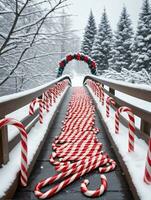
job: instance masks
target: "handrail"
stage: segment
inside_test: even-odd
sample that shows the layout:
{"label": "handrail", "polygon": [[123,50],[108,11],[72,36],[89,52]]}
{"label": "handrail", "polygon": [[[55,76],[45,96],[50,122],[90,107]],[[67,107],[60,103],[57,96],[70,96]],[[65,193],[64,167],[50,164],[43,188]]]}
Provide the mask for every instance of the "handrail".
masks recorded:
{"label": "handrail", "polygon": [[131,108],[136,116],[140,117],[141,119],[141,125],[140,127],[141,133],[144,133],[148,135],[148,136],[150,135],[151,123],[150,118],[151,120],[151,112],[137,106],[130,103],[126,102],[127,101],[119,98],[120,97],[115,96],[115,90],[116,90],[134,97],[147,101],[151,102],[151,87],[147,86],[147,89],[144,89],[144,88],[140,86],[140,88],[134,84],[128,84],[128,86],[126,86],[126,83],[121,81],[107,80],[106,80],[103,78],[98,77],[91,75],[89,75],[85,77],[83,83],[85,84],[87,79],[90,79],[101,84],[109,87],[109,91],[104,88],[104,92],[108,95],[115,99],[116,103],[117,103],[117,107],[123,106],[127,106]]}
{"label": "handrail", "polygon": [[26,105],[32,101],[35,98],[39,96],[50,87],[63,80],[68,79],[70,82],[71,84],[71,80],[69,76],[63,76],[59,78],[58,78],[51,82],[35,88],[22,92],[18,93],[14,95],[14,94],[1,97],[0,98],[0,117],[3,116],[4,116]]}
{"label": "handrail", "polygon": [[91,79],[101,83],[115,90],[117,90],[124,93],[143,100],[151,102],[151,87],[148,87],[148,89],[144,89],[143,86],[141,89],[141,84],[138,89],[135,84],[129,83],[128,82],[128,87],[125,82],[121,81],[110,80],[106,80],[106,79],[91,75],[89,75],[85,77],[83,83],[84,81],[84,84],[87,79]]}
{"label": "handrail", "polygon": [[[14,111],[15,111],[24,106],[29,104],[32,100],[38,97],[42,96],[42,94],[52,87],[56,85],[58,83],[64,80],[68,80],[69,81],[68,84],[71,85],[71,80],[69,76],[62,76],[62,77],[55,79],[55,80],[41,86],[22,92],[16,94],[8,95],[1,97],[0,98],[0,119],[6,118],[4,117]],[[13,149],[19,141],[19,139],[18,135],[17,135],[9,141],[8,140],[8,134],[7,127],[2,127],[0,130],[0,166],[7,163],[9,159],[9,151]],[[34,125],[37,121],[37,113],[39,112],[34,112],[36,113],[32,116],[28,115],[21,119],[23,124],[27,129],[29,132]],[[30,124],[30,127],[27,126]]]}

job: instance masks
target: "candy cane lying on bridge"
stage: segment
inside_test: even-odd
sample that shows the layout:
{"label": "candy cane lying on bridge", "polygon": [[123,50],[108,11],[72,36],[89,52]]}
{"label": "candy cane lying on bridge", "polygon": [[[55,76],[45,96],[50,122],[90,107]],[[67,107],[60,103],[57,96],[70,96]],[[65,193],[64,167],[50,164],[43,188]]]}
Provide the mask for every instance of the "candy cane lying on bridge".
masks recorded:
{"label": "candy cane lying on bridge", "polygon": [[149,146],[147,155],[147,159],[145,168],[144,179],[145,183],[150,184],[151,186],[151,137],[149,140]]}
{"label": "candy cane lying on bridge", "polygon": [[84,180],[81,185],[81,191],[85,196],[92,197],[97,197],[101,196],[104,192],[106,189],[107,191],[107,180],[105,176],[104,175],[100,175],[101,184],[100,188],[99,188],[95,190],[88,190],[87,185],[89,184],[89,180],[87,179]]}
{"label": "candy cane lying on bridge", "polygon": [[108,96],[106,99],[106,116],[109,117],[110,115],[110,110],[109,106],[110,104],[115,105],[115,102],[113,98]]}
{"label": "candy cane lying on bridge", "polygon": [[119,132],[119,115],[123,112],[127,112],[129,119],[129,132],[128,147],[128,151],[130,152],[134,151],[134,139],[135,133],[134,135],[135,131],[135,124],[134,115],[131,109],[127,107],[123,106],[124,107],[121,107],[116,111],[115,116],[115,133],[118,134]]}
{"label": "candy cane lying on bridge", "polygon": [[[90,163],[87,163],[85,166],[81,165],[76,168],[70,169],[69,171],[63,172],[59,174],[57,174],[51,177],[41,181],[37,184],[35,190],[35,194],[38,198],[42,199],[47,198],[49,198],[64,188],[68,185],[82,176],[87,173],[97,168],[102,165],[105,165],[108,161],[107,157],[106,159],[102,160],[98,160],[96,159],[94,164]],[[57,184],[57,185],[50,189],[46,192],[44,192],[44,193],[40,191],[44,186],[49,185],[55,182],[56,181],[61,179],[70,175],[72,175],[61,182]]]}
{"label": "candy cane lying on bridge", "polygon": [[39,99],[37,98],[33,100],[30,105],[29,110],[29,114],[32,115],[34,114],[34,108],[36,103],[40,104],[39,105],[39,122],[42,123],[43,123],[43,105],[44,103],[42,99]]}
{"label": "candy cane lying on bridge", "polygon": [[21,185],[23,186],[27,186],[28,174],[27,167],[28,169],[27,152],[28,151],[27,144],[27,133],[23,124],[16,120],[12,118],[5,118],[1,120],[0,121],[0,128],[7,125],[13,125],[19,129],[21,137],[21,158],[20,173],[20,177]]}

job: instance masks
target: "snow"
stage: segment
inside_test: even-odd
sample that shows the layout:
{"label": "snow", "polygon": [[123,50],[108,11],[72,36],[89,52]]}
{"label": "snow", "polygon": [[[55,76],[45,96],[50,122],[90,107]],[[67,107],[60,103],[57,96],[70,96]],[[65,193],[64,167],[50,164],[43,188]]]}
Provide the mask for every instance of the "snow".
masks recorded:
{"label": "snow", "polygon": [[106,118],[106,113],[105,106],[102,106],[98,99],[93,93],[91,89],[87,86],[90,92],[95,100],[97,104],[98,109],[100,110],[104,120],[107,125],[111,135],[124,161],[132,178],[132,180],[137,190],[139,196],[141,200],[150,200],[151,189],[151,185],[149,185],[145,184],[143,180],[145,167],[146,159],[148,148],[147,144],[141,139],[140,139],[135,136],[135,141],[134,145],[135,151],[136,152],[128,153],[128,129],[120,123],[120,132],[119,134],[115,134],[114,119],[115,112],[111,107],[110,109],[110,113],[111,115],[109,119]]}
{"label": "snow", "polygon": [[[51,109],[49,113],[44,112],[44,121],[42,125],[38,122],[36,124],[31,130],[28,135],[28,165],[30,164],[37,149],[40,143],[43,139],[45,135],[47,129],[51,118],[56,110],[57,107],[60,101],[65,94],[67,90],[67,88],[62,94],[59,98],[58,96],[56,103],[51,107]],[[14,180],[15,180],[16,176],[20,169],[20,159],[21,161],[20,154],[20,144],[19,144],[10,152],[9,157],[10,159],[8,163],[1,168],[0,167],[0,171],[1,183],[2,183],[0,189],[0,198],[4,196],[6,192]]]}
{"label": "snow", "polygon": [[[5,116],[7,117],[14,118],[20,121],[29,115],[29,106],[30,104],[27,105]],[[19,134],[19,133],[18,129],[14,126],[8,126],[8,141],[11,141],[15,136]],[[35,105],[35,111],[38,107],[38,104]]]}

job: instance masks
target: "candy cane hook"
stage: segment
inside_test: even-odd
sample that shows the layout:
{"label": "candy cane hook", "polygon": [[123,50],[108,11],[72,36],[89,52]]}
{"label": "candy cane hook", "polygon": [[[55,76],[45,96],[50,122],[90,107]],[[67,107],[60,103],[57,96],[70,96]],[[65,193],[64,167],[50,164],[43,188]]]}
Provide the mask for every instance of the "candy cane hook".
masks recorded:
{"label": "candy cane hook", "polygon": [[28,177],[28,173],[27,169],[28,167],[27,154],[28,150],[27,143],[27,136],[28,136],[24,126],[22,123],[12,118],[5,118],[1,120],[0,121],[0,128],[7,125],[13,125],[19,129],[21,138],[21,158],[20,173],[20,177],[21,185],[23,186],[27,186]]}
{"label": "candy cane hook", "polygon": [[129,119],[129,134],[128,147],[128,151],[130,152],[134,151],[134,142],[135,124],[134,115],[131,109],[127,107],[123,106],[124,107],[121,107],[116,111],[115,116],[115,133],[118,134],[119,132],[119,117],[120,113],[125,112],[127,112]]}
{"label": "candy cane hook", "polygon": [[89,180],[87,179],[84,180],[81,185],[81,191],[85,196],[92,197],[98,197],[102,195],[107,189],[107,180],[105,176],[104,175],[100,175],[101,184],[100,188],[99,188],[95,190],[88,190],[87,185],[89,184]]}
{"label": "candy cane hook", "polygon": [[112,105],[110,104],[115,105],[115,102],[113,98],[108,96],[106,99],[106,117],[109,117],[110,115],[110,107],[108,106]]}

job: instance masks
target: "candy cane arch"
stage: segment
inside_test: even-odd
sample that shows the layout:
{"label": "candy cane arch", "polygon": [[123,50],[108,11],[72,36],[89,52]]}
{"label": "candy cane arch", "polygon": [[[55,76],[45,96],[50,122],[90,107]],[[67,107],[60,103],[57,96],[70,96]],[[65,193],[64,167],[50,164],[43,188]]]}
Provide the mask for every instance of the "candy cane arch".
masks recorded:
{"label": "candy cane arch", "polygon": [[108,96],[106,99],[106,117],[109,117],[110,115],[110,107],[108,106],[112,105],[110,104],[115,105],[115,102],[113,98]]}
{"label": "candy cane arch", "polygon": [[144,179],[145,183],[149,184],[150,186],[151,184],[151,137],[150,135],[149,144],[147,156],[146,164],[145,168]]}
{"label": "candy cane arch", "polygon": [[129,152],[133,152],[134,150],[134,139],[135,133],[134,135],[135,131],[135,124],[134,115],[131,109],[127,107],[123,106],[124,107],[121,107],[116,111],[115,116],[115,133],[118,134],[119,132],[119,117],[122,112],[126,112],[128,114],[129,120],[129,125],[128,123],[129,129],[129,133],[128,146],[128,150]]}
{"label": "candy cane arch", "polygon": [[89,180],[87,179],[84,180],[81,185],[81,191],[85,196],[92,197],[98,197],[102,195],[105,191],[106,189],[107,191],[107,180],[105,176],[104,175],[100,175],[100,178],[101,184],[100,188],[99,188],[95,190],[88,190],[87,185],[89,184]]}
{"label": "candy cane arch", "polygon": [[64,69],[67,63],[68,63],[74,59],[78,61],[83,61],[87,63],[92,74],[95,75],[97,74],[96,68],[96,64],[94,60],[86,55],[79,53],[75,53],[77,54],[71,54],[67,55],[65,59],[64,59],[59,63],[59,67],[58,71],[57,76],[58,77],[62,76]]}
{"label": "candy cane arch", "polygon": [[34,108],[37,102],[39,105],[39,121],[42,125],[43,121],[43,107],[44,103],[42,99],[41,99],[35,98],[37,99],[34,99],[31,103],[29,107],[29,114],[32,115],[34,114]]}
{"label": "candy cane arch", "polygon": [[21,138],[21,158],[20,173],[20,177],[21,185],[23,186],[27,186],[28,177],[28,173],[27,169],[28,167],[27,154],[28,150],[27,143],[27,133],[23,124],[16,120],[12,118],[5,118],[1,120],[0,121],[0,128],[2,128],[4,126],[9,125],[13,125],[19,129]]}

